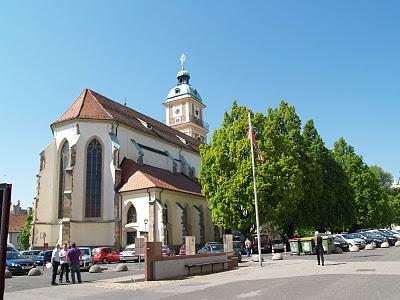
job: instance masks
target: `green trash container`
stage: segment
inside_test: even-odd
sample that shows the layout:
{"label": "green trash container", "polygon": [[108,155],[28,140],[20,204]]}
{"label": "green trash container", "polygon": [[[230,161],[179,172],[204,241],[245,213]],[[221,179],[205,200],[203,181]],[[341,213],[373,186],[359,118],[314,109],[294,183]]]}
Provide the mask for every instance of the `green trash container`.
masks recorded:
{"label": "green trash container", "polygon": [[310,254],[315,253],[315,242],[313,237],[305,237],[300,239],[301,243],[302,251],[304,254]]}
{"label": "green trash container", "polygon": [[324,239],[322,241],[324,252],[328,254],[330,253],[334,253],[335,248],[334,244],[334,240],[333,236],[329,235],[330,236],[325,236],[321,237]]}
{"label": "green trash container", "polygon": [[299,238],[288,239],[290,246],[291,255],[300,255],[302,252],[301,242]]}

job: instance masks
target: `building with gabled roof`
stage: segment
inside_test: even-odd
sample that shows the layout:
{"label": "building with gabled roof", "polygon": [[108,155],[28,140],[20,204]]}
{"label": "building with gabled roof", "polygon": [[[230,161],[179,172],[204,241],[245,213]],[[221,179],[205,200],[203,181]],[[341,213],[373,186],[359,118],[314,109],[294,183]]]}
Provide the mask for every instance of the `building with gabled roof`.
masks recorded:
{"label": "building with gabled roof", "polygon": [[[45,233],[47,244],[53,247],[57,242],[74,241],[79,245],[92,246],[114,246],[119,248],[134,242],[134,238],[146,235],[150,241],[160,241],[165,244],[180,245],[185,235],[194,235],[198,244],[215,239],[215,234],[219,234],[212,223],[206,200],[202,193],[198,179],[200,163],[199,146],[207,140],[208,126],[203,120],[205,107],[198,92],[189,85],[190,74],[185,70],[182,61],[182,69],[177,76],[177,96],[169,93],[165,102],[166,114],[172,116],[164,124],[130,108],[89,89],[85,89],[66,111],[51,126],[53,137],[50,143],[40,154],[40,167],[37,183],[37,193],[34,211],[35,221],[35,232]],[[177,114],[180,119],[179,125],[175,123]],[[39,238],[36,247],[42,246]]]}

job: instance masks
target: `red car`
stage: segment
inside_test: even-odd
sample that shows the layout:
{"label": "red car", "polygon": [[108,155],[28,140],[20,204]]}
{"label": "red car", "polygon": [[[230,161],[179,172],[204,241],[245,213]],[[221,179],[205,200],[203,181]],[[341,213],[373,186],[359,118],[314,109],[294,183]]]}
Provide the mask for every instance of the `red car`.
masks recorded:
{"label": "red car", "polygon": [[106,263],[119,262],[120,260],[120,253],[116,251],[114,251],[109,247],[101,247],[97,248],[94,248],[92,251],[93,259],[93,263],[101,263],[99,262]]}

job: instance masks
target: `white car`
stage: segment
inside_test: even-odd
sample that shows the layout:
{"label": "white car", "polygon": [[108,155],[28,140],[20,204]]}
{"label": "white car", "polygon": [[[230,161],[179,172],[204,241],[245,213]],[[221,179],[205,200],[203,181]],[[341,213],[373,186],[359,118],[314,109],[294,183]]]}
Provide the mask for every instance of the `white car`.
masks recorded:
{"label": "white car", "polygon": [[354,236],[351,234],[337,234],[334,236],[339,236],[346,240],[351,248],[351,246],[357,246],[361,249],[364,249],[366,245],[366,243],[364,239],[358,238]]}
{"label": "white car", "polygon": [[91,249],[88,247],[79,247],[79,248],[81,252],[82,260],[80,263],[80,269],[90,269],[93,263],[91,252]]}
{"label": "white car", "polygon": [[[123,262],[130,261],[139,261],[139,255],[137,255],[136,256],[135,249],[135,244],[133,244],[126,246],[126,248],[121,252],[120,253],[120,261],[125,261]],[[142,255],[140,255],[141,256],[141,260],[144,260],[144,254]]]}

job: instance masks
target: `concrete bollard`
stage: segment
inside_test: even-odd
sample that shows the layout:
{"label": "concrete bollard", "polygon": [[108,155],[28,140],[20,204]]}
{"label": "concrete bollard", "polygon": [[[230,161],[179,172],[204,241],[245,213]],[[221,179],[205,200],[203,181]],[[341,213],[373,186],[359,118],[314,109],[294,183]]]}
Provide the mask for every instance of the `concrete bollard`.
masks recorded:
{"label": "concrete bollard", "polygon": [[276,253],[272,256],[272,260],[283,260],[283,257],[281,253]]}
{"label": "concrete bollard", "polygon": [[376,247],[372,244],[367,244],[365,248],[365,250],[374,250],[375,248]]}
{"label": "concrete bollard", "polygon": [[381,248],[389,248],[390,246],[388,242],[384,242],[381,244]]}
{"label": "concrete bollard", "polygon": [[355,245],[350,247],[350,252],[356,252],[360,251],[359,247]]}
{"label": "concrete bollard", "polygon": [[92,265],[89,270],[89,273],[98,273],[102,272],[102,270],[100,266],[98,265]]}
{"label": "concrete bollard", "polygon": [[38,276],[42,274],[41,270],[40,269],[36,267],[37,268],[33,268],[29,271],[28,276]]}
{"label": "concrete bollard", "polygon": [[128,268],[126,264],[120,263],[115,267],[115,271],[118,272],[128,271]]}
{"label": "concrete bollard", "polygon": [[7,268],[5,271],[5,278],[12,278],[12,274],[11,271],[10,272]]}
{"label": "concrete bollard", "polygon": [[400,247],[400,241],[396,241],[395,246],[396,247]]}

